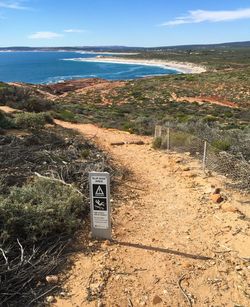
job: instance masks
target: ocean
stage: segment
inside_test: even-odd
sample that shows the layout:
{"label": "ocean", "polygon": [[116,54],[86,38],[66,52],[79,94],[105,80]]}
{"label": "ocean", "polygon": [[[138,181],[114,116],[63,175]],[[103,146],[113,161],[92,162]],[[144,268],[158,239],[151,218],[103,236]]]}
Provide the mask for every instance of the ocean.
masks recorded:
{"label": "ocean", "polygon": [[134,64],[108,63],[90,62],[84,62],[84,58],[92,58],[101,55],[93,53],[61,52],[0,52],[0,81],[7,82],[23,82],[37,84],[44,84],[60,82],[64,80],[69,80],[83,78],[100,78],[110,80],[125,80],[157,75],[174,74],[178,73],[177,71],[158,66],[154,66]]}

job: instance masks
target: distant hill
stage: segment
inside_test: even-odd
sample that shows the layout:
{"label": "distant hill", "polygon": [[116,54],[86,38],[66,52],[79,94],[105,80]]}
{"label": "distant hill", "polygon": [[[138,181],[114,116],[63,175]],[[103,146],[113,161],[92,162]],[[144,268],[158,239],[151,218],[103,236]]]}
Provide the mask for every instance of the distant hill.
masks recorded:
{"label": "distant hill", "polygon": [[136,47],[116,46],[91,46],[65,47],[29,47],[15,46],[13,47],[0,47],[0,51],[81,51],[106,52],[113,51],[117,52],[128,51],[140,50],[144,50],[147,48],[140,47]]}
{"label": "distant hill", "polygon": [[198,44],[186,45],[168,46],[167,46],[158,47],[148,48],[152,50],[159,49],[197,49],[220,48],[245,48],[250,47],[250,41],[247,41],[243,42],[233,42],[214,44]]}
{"label": "distant hill", "polygon": [[66,47],[68,46],[62,47],[32,47],[20,46],[4,47],[0,47],[0,51],[82,51],[105,52],[113,52],[136,51],[157,50],[186,49],[207,49],[216,48],[214,49],[221,48],[246,48],[250,47],[250,41],[246,41],[244,42],[233,42],[214,44],[198,44],[184,45],[172,46],[146,47],[138,47],[116,46],[88,46]]}

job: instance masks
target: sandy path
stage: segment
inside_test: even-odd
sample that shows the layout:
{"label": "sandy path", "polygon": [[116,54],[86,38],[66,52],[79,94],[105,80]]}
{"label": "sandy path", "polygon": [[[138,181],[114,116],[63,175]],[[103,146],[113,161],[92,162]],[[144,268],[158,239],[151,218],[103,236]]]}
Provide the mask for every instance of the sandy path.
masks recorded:
{"label": "sandy path", "polygon": [[23,112],[16,109],[6,106],[0,106],[0,111],[2,111],[6,113]]}
{"label": "sandy path", "polygon": [[[213,177],[203,178],[198,164],[187,155],[168,154],[151,149],[151,138],[132,135],[112,129],[102,129],[92,125],[73,124],[57,121],[55,122],[67,128],[75,129],[88,137],[92,137],[95,142],[109,153],[115,162],[128,168],[133,174],[129,180],[122,183],[117,195],[113,195],[113,238],[117,243],[91,241],[78,239],[84,248],[87,244],[85,252],[76,253],[73,257],[74,265],[66,275],[65,291],[68,295],[58,297],[54,306],[115,306],[119,307],[138,306],[191,306],[191,300],[193,306],[249,306],[249,262],[243,258],[250,258],[249,226],[248,222],[239,218],[239,214],[230,208],[237,208],[249,216],[249,205],[243,205],[243,201],[247,203],[245,197],[226,191],[228,200],[222,210],[208,199],[211,184],[222,187],[222,179]],[[110,142],[138,140],[144,140],[147,144],[140,146],[136,145],[110,146]]]}
{"label": "sandy path", "polygon": [[219,97],[197,97],[176,97],[178,96],[174,93],[171,94],[173,100],[178,102],[197,103],[202,103],[200,104],[207,103],[214,104],[231,108],[238,108],[237,104],[233,102],[224,100],[219,98]]}

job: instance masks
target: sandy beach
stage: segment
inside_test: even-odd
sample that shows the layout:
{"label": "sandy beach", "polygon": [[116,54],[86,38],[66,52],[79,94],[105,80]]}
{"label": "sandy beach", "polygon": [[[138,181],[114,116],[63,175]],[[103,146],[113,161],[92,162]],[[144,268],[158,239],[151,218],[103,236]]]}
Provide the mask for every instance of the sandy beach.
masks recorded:
{"label": "sandy beach", "polygon": [[133,64],[140,65],[157,66],[168,69],[173,69],[181,73],[201,73],[206,71],[205,67],[193,64],[194,63],[180,62],[168,61],[160,60],[130,59],[118,57],[112,57],[108,56],[110,57],[103,57],[83,58],[79,58],[73,59],[71,60],[86,62],[110,63],[123,64]]}

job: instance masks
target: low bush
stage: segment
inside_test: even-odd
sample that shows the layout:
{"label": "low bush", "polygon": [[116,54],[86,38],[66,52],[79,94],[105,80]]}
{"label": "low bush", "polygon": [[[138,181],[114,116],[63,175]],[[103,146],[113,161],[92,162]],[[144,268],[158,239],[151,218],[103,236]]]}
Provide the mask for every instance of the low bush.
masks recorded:
{"label": "low bush", "polygon": [[162,138],[161,137],[157,137],[155,138],[154,138],[152,146],[154,149],[158,149],[161,148],[162,142]]}
{"label": "low bush", "polygon": [[190,135],[187,134],[181,131],[179,132],[180,131],[175,131],[171,133],[171,145],[174,146],[180,147],[186,145],[188,142],[189,144]]}
{"label": "low bush", "polygon": [[203,120],[205,123],[216,122],[218,120],[216,116],[210,115],[206,115],[203,119]]}
{"label": "low bush", "polygon": [[48,123],[53,123],[53,120],[51,116],[47,113],[30,113],[27,112],[23,113],[19,113],[15,116],[15,120],[14,121],[17,128],[24,129],[38,130],[44,128],[44,126]]}
{"label": "low bush", "polygon": [[135,124],[133,121],[127,121],[123,123],[122,129],[131,133],[135,133],[136,129],[136,125]]}
{"label": "low bush", "polygon": [[71,122],[76,122],[75,114],[69,110],[62,110],[60,111],[55,113],[55,117],[58,119]]}
{"label": "low bush", "polygon": [[86,211],[86,207],[81,194],[77,192],[74,188],[57,181],[38,178],[35,181],[27,184],[22,187],[11,187],[9,195],[0,195],[0,245],[4,243],[15,241],[17,237],[24,242],[29,243],[43,239],[51,235],[70,234],[74,232],[79,227],[81,219],[84,215]]}
{"label": "low bush", "polygon": [[228,151],[230,149],[231,145],[229,141],[230,140],[216,140],[212,142],[211,145],[217,149],[223,151]]}
{"label": "low bush", "polygon": [[29,112],[43,112],[54,109],[54,103],[44,98],[39,96],[39,94],[35,91],[31,89],[25,87],[11,86],[6,84],[2,84],[2,86],[0,86],[0,99],[2,103],[11,107]]}
{"label": "low bush", "polygon": [[52,102],[41,98],[40,97],[30,96],[30,97],[21,103],[19,102],[18,108],[23,109],[29,112],[45,112],[49,110],[52,110],[54,106]]}
{"label": "low bush", "polygon": [[12,119],[13,118],[11,118],[7,116],[2,112],[0,110],[0,129],[7,129],[14,128],[14,123]]}

